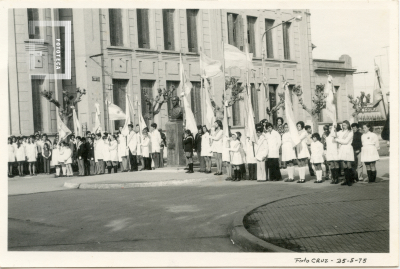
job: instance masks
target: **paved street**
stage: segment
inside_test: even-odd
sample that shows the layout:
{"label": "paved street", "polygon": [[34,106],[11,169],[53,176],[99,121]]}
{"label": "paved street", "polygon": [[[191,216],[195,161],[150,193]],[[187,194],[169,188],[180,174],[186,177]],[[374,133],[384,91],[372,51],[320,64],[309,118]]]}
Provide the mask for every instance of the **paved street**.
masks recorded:
{"label": "paved street", "polygon": [[[180,186],[134,188],[130,189],[95,190],[67,189],[62,187],[64,179],[37,176],[33,178],[17,178],[9,179],[9,210],[8,247],[10,251],[165,251],[236,252],[242,251],[236,244],[232,244],[229,234],[235,214],[242,210],[252,210],[255,206],[299,195],[315,195],[315,199],[322,199],[325,192],[340,193],[344,191],[351,193],[353,189],[355,194],[358,189],[377,189],[388,184],[384,182],[373,184],[356,184],[352,187],[333,185],[327,183],[317,184],[310,182],[303,184],[276,182],[259,183],[250,181],[234,182],[225,182],[222,177],[209,176],[208,180]],[[378,162],[378,177],[388,173],[388,159]],[[369,220],[371,216],[361,215],[352,221],[362,226]],[[189,174],[176,173],[176,178],[189,178]],[[163,178],[167,173],[155,173],[151,176]],[[136,173],[125,173],[124,177],[129,177]],[[28,192],[35,185],[34,193]],[[139,180],[136,175],[132,180]],[[201,176],[198,172],[193,176]],[[344,211],[347,203],[343,203]]]}

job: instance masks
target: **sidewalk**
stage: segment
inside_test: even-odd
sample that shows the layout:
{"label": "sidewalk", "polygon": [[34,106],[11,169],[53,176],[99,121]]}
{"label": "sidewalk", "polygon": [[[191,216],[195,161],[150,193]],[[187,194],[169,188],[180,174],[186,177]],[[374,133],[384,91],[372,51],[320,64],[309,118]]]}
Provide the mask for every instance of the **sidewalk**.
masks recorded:
{"label": "sidewalk", "polygon": [[[256,208],[243,217],[244,228],[256,238],[263,240],[266,244],[254,241],[257,246],[264,245],[268,248],[260,251],[278,251],[312,252],[331,253],[339,252],[364,253],[389,253],[389,181],[380,181],[379,183],[369,184],[356,183],[352,187],[344,186],[339,186],[329,190],[321,189],[312,194],[294,196],[269,203]],[[249,246],[252,242],[244,242]]]}

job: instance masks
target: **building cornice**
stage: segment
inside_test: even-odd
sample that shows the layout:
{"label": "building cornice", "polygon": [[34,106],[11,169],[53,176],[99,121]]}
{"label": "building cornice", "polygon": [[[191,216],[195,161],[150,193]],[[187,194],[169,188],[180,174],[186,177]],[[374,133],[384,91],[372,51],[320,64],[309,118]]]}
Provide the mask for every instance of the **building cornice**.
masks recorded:
{"label": "building cornice", "polygon": [[357,69],[346,68],[342,68],[326,67],[318,67],[313,70],[316,72],[328,72],[326,71],[333,72],[340,72],[344,73],[348,72],[349,73],[353,73],[357,71]]}
{"label": "building cornice", "polygon": [[314,62],[326,62],[335,63],[339,63],[343,64],[346,62],[344,61],[337,60],[321,59],[313,59]]}

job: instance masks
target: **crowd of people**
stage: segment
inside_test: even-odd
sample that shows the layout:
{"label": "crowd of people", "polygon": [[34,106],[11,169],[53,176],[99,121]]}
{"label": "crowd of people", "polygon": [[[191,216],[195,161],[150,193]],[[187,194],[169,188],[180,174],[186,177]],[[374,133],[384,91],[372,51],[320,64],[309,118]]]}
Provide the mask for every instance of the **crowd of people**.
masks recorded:
{"label": "crowd of people", "polygon": [[143,129],[139,136],[139,125],[134,126],[131,124],[128,125],[129,133],[123,136],[122,127],[117,134],[86,132],[86,136],[76,136],[73,134],[69,135],[65,138],[61,139],[56,135],[55,139],[51,142],[46,134],[37,133],[30,136],[24,136],[18,137],[12,136],[8,138],[8,176],[12,177],[17,175],[22,176],[28,175],[35,176],[39,173],[50,174],[50,168],[55,167],[55,176],[73,177],[74,170],[78,170],[78,176],[98,175],[116,173],[120,170],[120,172],[139,171],[137,162],[141,163],[141,170],[152,170],[164,166],[163,158],[166,141],[166,137],[162,130],[157,128],[157,124],[153,123],[150,127],[150,131],[147,127]]}
{"label": "crowd of people", "polygon": [[[225,164],[227,181],[256,180],[260,182],[282,180],[281,169],[287,169],[288,177],[284,182],[295,182],[295,164],[298,166],[298,178],[297,183],[305,183],[306,170],[308,165],[310,175],[316,177],[315,183],[320,183],[326,180],[331,180],[331,184],[338,184],[352,186],[353,182],[363,181],[363,164],[367,171],[367,182],[375,182],[377,173],[375,164],[379,159],[379,138],[372,130],[371,124],[365,123],[360,126],[356,123],[351,124],[346,120],[336,126],[330,124],[324,126],[322,134],[312,132],[311,126],[305,125],[303,121],[299,121],[296,125],[300,143],[295,145],[288,126],[282,118],[278,118],[275,127],[265,119],[256,125],[257,142],[251,142],[250,137],[242,138],[241,132],[231,132],[229,127],[229,138],[223,135],[223,125],[220,120],[216,120],[211,131],[205,126],[198,125],[198,132],[194,138],[190,130],[185,130],[184,141],[184,149],[188,165],[188,173],[193,173],[193,152],[196,152],[200,163],[200,172],[211,173],[211,158],[214,157],[217,169],[215,175],[223,175],[223,164]],[[339,179],[343,174],[344,178],[341,183]],[[248,176],[247,176],[245,163],[247,164]]]}
{"label": "crowd of people", "polygon": [[[295,182],[295,168],[297,164],[298,178],[297,183],[306,183],[305,177],[307,166],[311,176],[316,176],[315,184],[331,179],[331,185],[340,183],[339,177],[345,176],[341,184],[351,186],[354,182],[363,181],[363,166],[365,165],[369,182],[374,182],[376,178],[376,163],[379,159],[379,139],[368,122],[360,126],[356,123],[350,124],[347,120],[337,126],[325,125],[322,134],[312,132],[312,128],[300,120],[296,125],[300,143],[295,145],[288,126],[281,117],[274,125],[264,119],[255,126],[258,139],[253,143],[249,137],[243,138],[241,132],[232,132],[228,126],[229,137],[224,134],[224,126],[220,120],[216,120],[212,129],[199,125],[197,134],[192,134],[190,130],[185,130],[183,136],[183,149],[187,163],[187,173],[193,173],[193,157],[196,152],[200,165],[199,172],[210,174],[213,158],[216,165],[216,175],[223,175],[223,166],[228,181],[254,180],[261,182],[282,180],[281,169],[287,169],[288,178],[284,182]],[[122,128],[117,134],[87,132],[85,137],[70,135],[62,139],[56,136],[52,143],[46,134],[35,133],[35,135],[18,137],[12,136],[8,138],[9,177],[29,175],[34,176],[39,173],[50,174],[50,168],[55,167],[55,176],[72,177],[77,170],[79,176],[97,175],[132,171],[139,171],[156,169],[164,166],[164,149],[166,145],[166,135],[153,122],[148,130],[147,126],[140,134],[139,125],[128,124],[129,133],[122,132]]]}

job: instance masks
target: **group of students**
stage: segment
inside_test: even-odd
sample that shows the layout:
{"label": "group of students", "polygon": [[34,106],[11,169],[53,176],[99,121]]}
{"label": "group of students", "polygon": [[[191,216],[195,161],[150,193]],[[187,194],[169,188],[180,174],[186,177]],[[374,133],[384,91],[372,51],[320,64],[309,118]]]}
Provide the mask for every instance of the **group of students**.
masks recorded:
{"label": "group of students", "polygon": [[134,126],[131,124],[128,125],[129,133],[123,136],[121,128],[117,134],[86,132],[86,137],[70,135],[65,138],[60,140],[57,135],[53,142],[48,139],[47,135],[38,133],[28,137],[15,137],[13,136],[8,138],[8,163],[9,165],[8,176],[13,177],[16,173],[16,169],[19,176],[29,175],[35,176],[39,173],[50,174],[50,167],[55,166],[55,177],[64,176],[69,177],[73,177],[73,168],[77,165],[79,172],[79,176],[98,175],[105,174],[107,168],[109,174],[113,172],[117,173],[119,166],[121,172],[134,171],[138,171],[138,162],[141,162],[142,166],[141,170],[150,170],[164,166],[163,159],[163,150],[166,145],[166,136],[161,130],[157,130],[157,124],[153,123],[150,128],[151,132],[147,127],[143,129],[141,134],[139,134],[139,125]]}
{"label": "group of students", "polygon": [[[305,183],[306,170],[308,165],[311,176],[316,176],[314,183],[321,183],[325,180],[331,179],[331,185],[340,183],[339,177],[344,173],[344,178],[341,184],[351,186],[354,182],[363,181],[363,163],[366,167],[369,182],[375,182],[377,173],[375,164],[379,159],[379,138],[372,130],[371,123],[362,123],[362,128],[356,123],[351,124],[346,120],[336,126],[329,124],[323,127],[323,134],[313,133],[310,125],[305,126],[303,121],[297,122],[296,126],[300,143],[295,145],[288,126],[282,118],[278,118],[275,127],[265,119],[255,126],[258,139],[254,144],[248,136],[244,141],[240,132],[231,133],[229,129],[229,137],[224,136],[223,130],[224,126],[220,120],[215,121],[211,131],[205,126],[198,125],[198,132],[194,138],[190,130],[185,130],[183,145],[189,168],[187,173],[193,173],[193,152],[197,152],[200,163],[200,172],[211,173],[211,158],[214,157],[217,168],[215,175],[222,175],[223,163],[225,164],[228,181],[255,180],[259,182],[272,181],[278,181],[282,179],[280,169],[287,169],[288,177],[284,182],[295,182],[295,164],[298,164],[298,178],[297,183]],[[249,175],[246,179],[246,163]]]}

